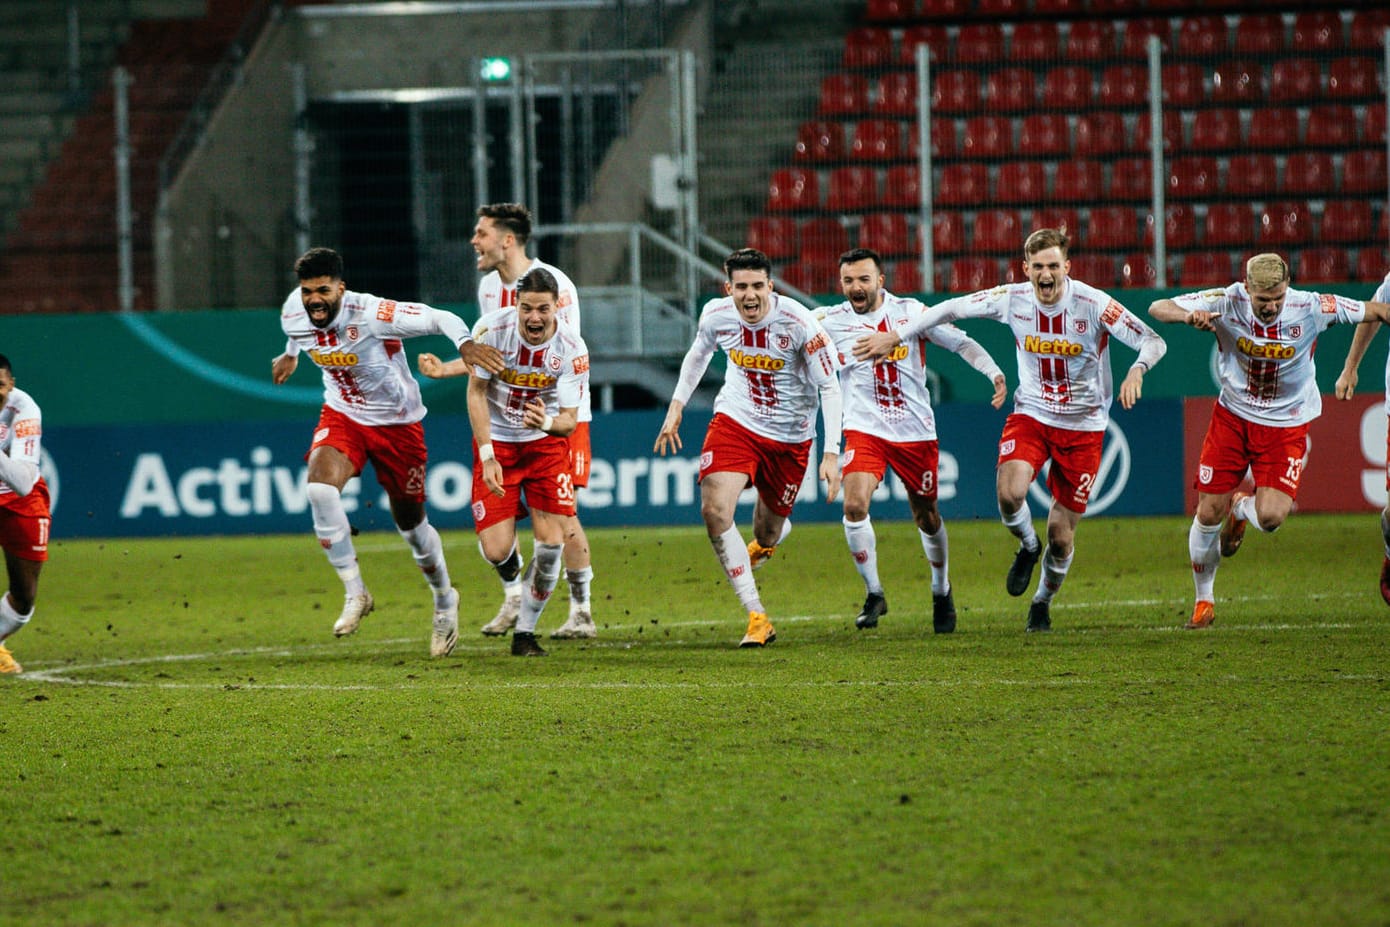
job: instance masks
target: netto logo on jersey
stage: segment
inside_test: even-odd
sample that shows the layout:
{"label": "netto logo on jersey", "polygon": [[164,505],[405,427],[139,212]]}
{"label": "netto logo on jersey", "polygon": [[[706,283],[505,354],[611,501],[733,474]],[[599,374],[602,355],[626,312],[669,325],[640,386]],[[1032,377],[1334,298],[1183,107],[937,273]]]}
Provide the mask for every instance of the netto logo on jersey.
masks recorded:
{"label": "netto logo on jersey", "polygon": [[1288,360],[1293,358],[1296,352],[1294,346],[1276,343],[1258,343],[1247,337],[1242,337],[1237,340],[1236,346],[1241,353],[1253,358],[1262,359]]}
{"label": "netto logo on jersey", "polygon": [[1023,347],[1025,351],[1037,354],[1056,355],[1072,357],[1080,356],[1084,349],[1082,345],[1062,339],[1045,340],[1035,335],[1027,335],[1024,339]]}
{"label": "netto logo on jersey", "polygon": [[357,366],[360,357],[355,353],[343,351],[322,352],[316,349],[310,349],[308,353],[311,359],[320,366],[329,367],[346,367]]}
{"label": "netto logo on jersey", "polygon": [[900,344],[892,349],[883,359],[883,363],[896,362],[906,359],[909,353],[908,345]]}
{"label": "netto logo on jersey", "polygon": [[[1116,503],[1126,489],[1131,470],[1131,450],[1123,430],[1112,420],[1107,425],[1104,448],[1098,468],[1090,488],[1086,512],[1087,516],[1100,514]],[[1046,488],[1046,481],[1051,465],[1050,461],[1045,464],[1034,482],[1029,486],[1029,497],[1044,509],[1051,507],[1052,500]]]}
{"label": "netto logo on jersey", "polygon": [[780,370],[784,369],[786,363],[783,359],[772,357],[768,355],[748,353],[738,349],[733,349],[728,352],[728,359],[734,365],[745,369],[765,371]]}
{"label": "netto logo on jersey", "polygon": [[496,377],[500,380],[511,385],[525,388],[544,389],[553,386],[556,381],[556,377],[537,371],[522,372],[508,368]]}

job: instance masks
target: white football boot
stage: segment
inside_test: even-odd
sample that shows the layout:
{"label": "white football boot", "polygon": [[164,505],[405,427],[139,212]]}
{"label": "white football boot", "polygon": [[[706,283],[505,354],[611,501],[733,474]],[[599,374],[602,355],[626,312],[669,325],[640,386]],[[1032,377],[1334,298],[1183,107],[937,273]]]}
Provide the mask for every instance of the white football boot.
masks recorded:
{"label": "white football boot", "polygon": [[557,639],[592,639],[597,637],[597,631],[588,604],[583,604],[576,606],[572,605],[567,621],[561,626],[551,633],[551,637]]}
{"label": "white football boot", "polygon": [[333,627],[333,634],[338,637],[350,635],[358,629],[363,618],[374,610],[374,600],[370,593],[365,591],[360,595],[346,594],[344,608]]}
{"label": "white football boot", "polygon": [[431,656],[436,658],[446,656],[454,649],[458,638],[458,613],[459,595],[456,589],[450,589],[448,604],[442,608],[436,607],[433,616],[433,627],[430,650]]}
{"label": "white football boot", "polygon": [[509,588],[503,603],[495,617],[487,624],[481,628],[481,633],[488,636],[504,636],[515,627],[521,610],[521,591],[519,585],[514,593]]}

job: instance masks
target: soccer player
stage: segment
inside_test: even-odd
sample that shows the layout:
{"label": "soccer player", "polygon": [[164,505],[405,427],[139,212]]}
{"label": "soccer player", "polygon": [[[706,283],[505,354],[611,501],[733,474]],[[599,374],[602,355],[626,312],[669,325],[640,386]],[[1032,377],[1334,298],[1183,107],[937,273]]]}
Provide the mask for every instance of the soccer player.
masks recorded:
{"label": "soccer player", "polygon": [[[1167,345],[1149,326],[1107,294],[1069,276],[1069,239],[1064,229],[1038,228],[1025,240],[1023,268],[1028,280],[941,302],[902,329],[863,336],[853,349],[856,359],[879,357],[939,324],[965,318],[990,318],[1008,325],[1014,334],[1019,379],[1013,413],[1008,416],[999,446],[996,493],[1002,522],[1021,543],[1006,577],[1006,591],[1017,597],[1026,591],[1040,555],[1043,562],[1042,575],[1031,602],[1026,629],[1037,633],[1051,629],[1050,603],[1063,584],[1073,560],[1075,531],[1086,509],[1100,463],[1103,440],[1114,392],[1108,347],[1112,335],[1139,353],[1120,386],[1120,403],[1128,410],[1141,398],[1144,373],[1162,358]],[[1053,499],[1047,523],[1048,544],[1044,553],[1034,528],[1026,494],[1038,471],[1051,460],[1047,483]]]}
{"label": "soccer player", "polygon": [[505,368],[494,377],[489,370],[475,369],[469,383],[467,401],[474,442],[473,514],[482,554],[504,578],[517,557],[516,517],[529,507],[534,525],[533,557],[522,580],[524,589],[511,643],[513,656],[545,656],[534,634],[540,615],[558,580],[567,527],[574,523],[575,495],[569,438],[577,426],[579,408],[588,389],[589,358],[585,344],[575,331],[559,320],[560,283],[547,268],[535,268],[516,281],[516,305],[489,312],[475,325],[475,338],[500,350]]}
{"label": "soccer player", "polygon": [[40,471],[42,424],[41,409],[28,393],[16,387],[11,361],[0,354],[0,545],[4,551],[9,588],[0,598],[0,674],[18,674],[24,670],[3,643],[27,624],[34,614],[39,576],[47,556],[50,522],[48,487]]}
{"label": "soccer player", "polygon": [[[544,268],[554,277],[559,288],[557,317],[577,334],[581,334],[580,307],[576,286],[560,269],[527,256],[525,250],[532,231],[531,213],[523,204],[501,203],[481,206],[471,243],[477,254],[477,269],[484,273],[478,288],[479,315],[517,304],[516,285],[521,276],[533,269]],[[549,635],[553,638],[595,638],[597,633],[592,614],[591,584],[593,575],[587,535],[576,513],[568,517],[564,532],[564,561],[570,598],[568,619]],[[522,559],[519,549],[508,560],[507,569],[500,571],[506,597],[498,613],[481,631],[487,635],[505,635],[517,623],[522,595]],[[578,409],[578,425],[569,436],[573,485],[577,490],[588,485],[591,458],[590,425],[592,418],[590,391],[585,389]]]}
{"label": "soccer player", "polygon": [[[1321,399],[1315,378],[1314,347],[1318,336],[1332,324],[1386,320],[1387,304],[1291,289],[1289,266],[1278,254],[1262,253],[1247,260],[1244,280],[1228,286],[1154,301],[1148,312],[1160,322],[1188,324],[1217,338],[1220,391],[1203,441],[1195,483],[1198,494],[1196,513],[1189,534],[1189,551],[1196,590],[1194,609],[1185,629],[1207,629],[1214,621],[1214,579],[1222,558],[1238,553],[1248,524],[1265,533],[1276,531],[1292,512],[1306,458],[1308,425],[1321,414]],[[1248,470],[1254,474],[1255,494],[1237,491]]]}
{"label": "soccer player", "polygon": [[[1336,397],[1345,400],[1353,397],[1358,377],[1357,369],[1370,343],[1380,328],[1380,323],[1373,321],[1360,323],[1355,333],[1345,361],[1343,370],[1336,383]],[[1381,525],[1385,548],[1385,555],[1380,576],[1380,589],[1383,600],[1390,606],[1390,500],[1381,512]],[[1390,304],[1390,273],[1388,273],[1372,296],[1373,301]],[[1386,373],[1387,416],[1390,417],[1390,358],[1388,358]],[[1388,432],[1386,486],[1390,492],[1390,432]]]}
{"label": "soccer player", "polygon": [[[836,352],[828,336],[804,306],[773,292],[770,260],[761,252],[749,247],[732,252],[724,262],[727,296],[707,302],[701,313],[694,341],[683,361],[677,385],[654,446],[656,454],[676,453],[683,447],[678,433],[684,409],[718,348],[728,357],[725,380],[714,401],[714,416],[706,432],[699,467],[702,516],[715,553],[749,618],[740,647],[762,647],[776,639],[751,572],[772,556],[791,526],[788,518],[807,469],[814,431],[815,410],[819,404],[825,431],[825,449],[817,472],[827,485],[827,501],[834,501],[839,489],[839,450],[842,412]],[[750,483],[758,493],[753,515],[753,540],[745,546],[734,520],[738,496]]]}
{"label": "soccer player", "polygon": [[393,521],[410,548],[435,596],[431,656],[446,656],[456,644],[458,595],[451,585],[439,535],[427,519],[424,505],[427,452],[422,423],[426,410],[404,353],[401,339],[425,335],[444,335],[454,342],[465,361],[491,369],[501,369],[501,356],[493,349],[475,345],[465,323],[455,314],[420,304],[399,302],[345,289],[342,256],[328,248],[310,248],[294,265],[300,287],[286,298],[280,321],[287,340],[285,352],[272,361],[272,380],[278,386],[294,373],[302,349],[322,371],[324,403],[308,456],[307,492],[316,536],[345,587],[345,604],[332,630],[337,637],[352,634],[375,605],[361,575],[341,494],[342,487],[370,461],[389,499]]}
{"label": "soccer player", "polygon": [[857,247],[839,258],[840,282],[846,301],[818,312],[816,316],[838,348],[843,409],[844,450],[842,476],[844,532],[853,560],[866,588],[866,600],[854,623],[860,628],[874,628],[889,609],[877,569],[875,533],[869,517],[870,499],[890,466],[907,487],[909,504],[931,572],[934,633],[953,633],[956,615],[948,570],[948,537],[937,504],[938,443],[930,395],[924,380],[928,342],[958,354],[994,385],[993,405],[999,409],[1007,395],[1006,379],[994,359],[976,342],[954,325],[941,325],[900,346],[879,363],[856,360],[851,353],[854,342],[867,331],[886,331],[906,326],[926,309],[917,299],[895,296],[885,290],[881,257],[871,249]]}

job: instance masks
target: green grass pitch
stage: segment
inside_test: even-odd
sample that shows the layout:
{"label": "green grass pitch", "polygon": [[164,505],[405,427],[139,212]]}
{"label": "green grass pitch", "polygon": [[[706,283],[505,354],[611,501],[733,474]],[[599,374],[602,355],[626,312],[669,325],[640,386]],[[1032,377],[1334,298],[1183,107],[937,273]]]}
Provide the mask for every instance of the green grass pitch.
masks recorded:
{"label": "green grass pitch", "polygon": [[[379,606],[353,638],[331,638],[342,591],[310,533],[284,537],[57,542],[45,570],[36,620],[9,643],[28,673],[0,680],[0,924],[665,925],[1386,925],[1390,919],[1390,612],[1376,590],[1381,554],[1377,517],[1296,515],[1276,536],[1253,534],[1217,576],[1217,625],[1204,633],[1178,630],[1191,608],[1185,518],[1087,519],[1050,635],[1024,635],[1027,602],[1002,590],[1015,544],[996,522],[949,523],[959,632],[932,636],[928,572],[912,525],[878,521],[880,566],[891,609],[878,631],[857,632],[851,620],[864,596],[837,525],[800,525],[758,577],[780,639],[764,651],[736,649],[745,621],[699,528],[593,530],[597,642],[547,642],[551,657],[519,661],[475,630],[495,612],[500,590],[467,531],[444,534],[461,601],[461,644],[446,660],[428,658],[430,599],[403,543],[392,533],[358,537],[363,570]],[[558,591],[541,629],[563,621],[566,595]]]}

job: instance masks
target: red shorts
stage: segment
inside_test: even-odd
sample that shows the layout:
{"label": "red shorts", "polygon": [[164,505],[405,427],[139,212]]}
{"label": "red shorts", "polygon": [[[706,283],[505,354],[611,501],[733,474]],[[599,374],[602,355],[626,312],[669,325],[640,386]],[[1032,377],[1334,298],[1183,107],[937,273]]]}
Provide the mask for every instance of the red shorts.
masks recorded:
{"label": "red shorts", "polygon": [[328,407],[323,408],[309,453],[321,446],[333,447],[347,456],[358,476],[368,460],[373,465],[378,481],[391,499],[424,502],[427,454],[422,423],[371,426],[358,423]]}
{"label": "red shorts", "polygon": [[857,472],[871,473],[881,482],[888,466],[898,475],[911,495],[927,499],[936,499],[938,492],[936,479],[939,456],[938,441],[891,442],[875,435],[856,431],[846,431],[845,436],[846,447],[842,468],[842,474]]}
{"label": "red shorts", "polygon": [[789,515],[805,475],[812,442],[788,443],[765,438],[745,428],[721,412],[714,416],[706,433],[700,460],[699,479],[712,472],[732,472],[745,474],[767,508],[783,518]]}
{"label": "red shorts", "polygon": [[483,468],[474,443],[473,512],[477,532],[507,520],[527,516],[527,507],[561,516],[572,516],[576,514],[573,478],[570,468],[570,446],[567,438],[548,436],[533,441],[517,443],[493,442],[495,456],[503,471],[504,496],[500,499],[490,491],[483,478]]}
{"label": "red shorts", "polygon": [[1236,490],[1244,480],[1247,467],[1252,471],[1256,486],[1273,487],[1296,499],[1307,449],[1308,424],[1288,427],[1272,426],[1249,422],[1240,418],[1217,402],[1202,445],[1194,488],[1203,493],[1222,494]]}
{"label": "red shorts", "polygon": [[589,480],[591,461],[590,426],[588,422],[577,423],[575,430],[568,437],[570,452],[570,465],[573,485],[577,488],[587,487]]}
{"label": "red shorts", "polygon": [[26,496],[19,497],[11,493],[0,495],[0,549],[20,559],[43,562],[48,559],[47,551],[49,539],[50,517],[50,500],[48,487],[41,477]]}
{"label": "red shorts", "polygon": [[1076,431],[1046,425],[1029,416],[1015,413],[1007,417],[999,447],[999,464],[1012,460],[1021,460],[1028,463],[1036,474],[1050,458],[1052,463],[1047,476],[1048,488],[1055,502],[1074,512],[1085,513],[1101,459],[1104,432]]}

